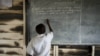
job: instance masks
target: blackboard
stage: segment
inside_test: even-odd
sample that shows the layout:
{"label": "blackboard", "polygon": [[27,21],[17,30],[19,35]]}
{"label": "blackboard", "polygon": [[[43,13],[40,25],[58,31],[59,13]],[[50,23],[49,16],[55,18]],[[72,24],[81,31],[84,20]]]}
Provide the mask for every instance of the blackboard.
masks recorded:
{"label": "blackboard", "polygon": [[[40,23],[42,23],[46,25],[47,26],[45,22],[45,18],[46,19],[48,18],[50,21],[50,23],[54,31],[54,37],[52,43],[52,44],[67,45],[65,44],[74,45],[88,45],[86,44],[90,45],[99,44],[100,42],[100,18],[99,20],[100,16],[99,17],[100,13],[100,4],[99,0],[30,0],[29,2],[30,4],[28,9],[27,7],[27,17],[29,28],[30,38],[34,37],[37,34],[35,30],[35,26]],[[46,27],[47,29],[47,33],[48,31],[48,27]]]}
{"label": "blackboard", "polygon": [[93,44],[91,45],[96,44],[100,44],[100,0],[83,0],[82,11],[82,15],[81,19],[82,17],[81,22],[81,35],[82,43],[87,44]]}

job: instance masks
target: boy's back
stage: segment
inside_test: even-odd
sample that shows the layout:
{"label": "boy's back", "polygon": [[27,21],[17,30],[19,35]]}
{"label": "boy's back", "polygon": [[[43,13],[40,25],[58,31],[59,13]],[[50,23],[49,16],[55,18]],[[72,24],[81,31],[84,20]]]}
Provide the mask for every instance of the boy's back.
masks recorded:
{"label": "boy's back", "polygon": [[[39,34],[30,41],[27,47],[27,53],[34,56],[50,56],[50,51],[51,45],[51,41],[53,37],[53,32],[51,28],[50,27],[50,25],[48,25],[50,29],[50,31],[48,34],[43,33],[43,34]],[[44,28],[40,28],[42,29],[42,32],[39,30],[41,29],[37,30],[39,33],[45,32],[43,31],[45,31]],[[37,29],[38,29],[38,28],[37,27]],[[39,31],[40,31],[40,32],[39,32]]]}
{"label": "boy's back", "polygon": [[[50,53],[51,41],[53,37],[53,32],[51,32],[47,34],[43,34],[39,35],[32,39],[28,45],[27,50],[28,53],[33,55],[34,54],[34,56],[49,56]],[[34,49],[34,52],[33,51]]]}

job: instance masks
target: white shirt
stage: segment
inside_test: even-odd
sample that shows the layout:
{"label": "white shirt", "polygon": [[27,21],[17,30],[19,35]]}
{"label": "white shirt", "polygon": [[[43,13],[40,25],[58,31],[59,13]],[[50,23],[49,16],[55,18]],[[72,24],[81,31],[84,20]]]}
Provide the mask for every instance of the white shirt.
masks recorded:
{"label": "white shirt", "polygon": [[51,41],[53,37],[53,32],[51,32],[47,34],[42,34],[35,37],[30,41],[27,47],[27,53],[34,56],[50,56],[50,51],[51,45]]}

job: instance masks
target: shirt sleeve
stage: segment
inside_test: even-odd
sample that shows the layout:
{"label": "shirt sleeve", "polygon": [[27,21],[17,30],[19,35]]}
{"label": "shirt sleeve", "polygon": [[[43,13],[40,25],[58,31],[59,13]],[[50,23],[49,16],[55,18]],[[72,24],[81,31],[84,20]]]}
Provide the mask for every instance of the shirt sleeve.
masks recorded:
{"label": "shirt sleeve", "polygon": [[33,55],[34,53],[32,43],[32,39],[28,44],[26,52],[30,55]]}
{"label": "shirt sleeve", "polygon": [[47,40],[50,41],[53,39],[53,32],[51,32],[47,34]]}

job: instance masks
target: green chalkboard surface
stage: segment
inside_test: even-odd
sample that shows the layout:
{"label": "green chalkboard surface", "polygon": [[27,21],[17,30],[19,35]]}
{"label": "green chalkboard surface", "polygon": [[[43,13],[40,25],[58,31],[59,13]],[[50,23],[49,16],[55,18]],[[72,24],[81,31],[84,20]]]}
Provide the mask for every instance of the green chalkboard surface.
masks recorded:
{"label": "green chalkboard surface", "polygon": [[[99,17],[100,13],[100,4],[99,0],[71,0],[30,0],[29,2],[30,4],[28,9],[27,10],[27,18],[30,31],[30,36],[31,38],[35,36],[36,35],[35,26],[40,23],[42,23],[46,25],[45,20],[46,19],[48,18],[50,21],[50,23],[54,31],[54,37],[52,43],[53,44],[57,44],[64,45],[62,44],[78,45],[88,44],[92,45],[95,44],[99,44],[100,42],[100,18],[99,20],[100,16]],[[48,27],[47,26],[47,31],[48,31]]]}

